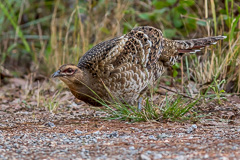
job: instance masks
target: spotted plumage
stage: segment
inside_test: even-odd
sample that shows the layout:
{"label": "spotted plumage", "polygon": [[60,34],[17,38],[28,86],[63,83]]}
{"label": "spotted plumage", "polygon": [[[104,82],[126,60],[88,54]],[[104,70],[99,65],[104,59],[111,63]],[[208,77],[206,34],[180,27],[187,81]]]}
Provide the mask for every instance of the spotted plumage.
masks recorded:
{"label": "spotted plumage", "polygon": [[117,37],[98,44],[87,52],[81,57],[77,66],[73,65],[63,65],[58,71],[53,74],[53,77],[58,77],[67,84],[73,94],[77,98],[93,105],[101,105],[95,100],[100,98],[106,101],[110,102],[114,99],[110,96],[113,96],[123,102],[131,104],[135,104],[141,94],[143,94],[147,89],[148,85],[152,85],[162,74],[165,68],[172,65],[185,53],[193,53],[206,46],[214,44],[219,40],[224,39],[224,36],[218,36],[187,40],[171,40],[164,38],[160,30],[149,26],[133,28],[130,32],[120,37]]}

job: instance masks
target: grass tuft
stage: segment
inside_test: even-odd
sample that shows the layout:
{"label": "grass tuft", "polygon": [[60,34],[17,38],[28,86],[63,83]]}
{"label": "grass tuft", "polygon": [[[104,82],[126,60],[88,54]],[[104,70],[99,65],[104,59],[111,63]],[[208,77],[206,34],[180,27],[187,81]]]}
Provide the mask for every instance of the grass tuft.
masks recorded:
{"label": "grass tuft", "polygon": [[177,98],[173,98],[173,96],[170,97],[170,99],[167,95],[160,105],[156,105],[149,100],[147,97],[140,111],[137,108],[137,106],[133,106],[125,103],[114,103],[106,104],[105,102],[105,107],[100,110],[104,111],[109,115],[105,118],[107,119],[111,119],[127,121],[133,122],[148,121],[163,121],[161,120],[179,121],[189,119],[194,115],[190,113],[190,112],[195,105],[199,102],[199,99],[196,100],[192,102],[188,101],[190,100],[181,96],[177,96]]}

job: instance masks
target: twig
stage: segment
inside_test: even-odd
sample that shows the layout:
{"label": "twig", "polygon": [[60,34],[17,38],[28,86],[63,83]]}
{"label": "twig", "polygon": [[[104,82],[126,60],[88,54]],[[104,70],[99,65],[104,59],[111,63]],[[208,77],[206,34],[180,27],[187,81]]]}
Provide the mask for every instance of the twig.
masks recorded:
{"label": "twig", "polygon": [[[180,93],[177,91],[172,90],[164,86],[160,85],[159,86],[159,87],[167,90],[171,92],[176,93],[183,96],[184,97],[191,98],[189,99],[198,100],[196,99],[191,97],[185,94],[181,93]],[[157,91],[156,91],[156,93],[161,93]]]}

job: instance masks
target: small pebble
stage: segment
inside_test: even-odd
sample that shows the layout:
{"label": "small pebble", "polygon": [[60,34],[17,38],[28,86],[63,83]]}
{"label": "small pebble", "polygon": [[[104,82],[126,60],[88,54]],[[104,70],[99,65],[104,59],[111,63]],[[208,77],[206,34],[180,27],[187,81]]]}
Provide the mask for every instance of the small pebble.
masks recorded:
{"label": "small pebble", "polygon": [[163,139],[168,137],[168,135],[164,133],[160,134],[158,134],[157,137],[159,139]]}
{"label": "small pebble", "polygon": [[194,123],[191,127],[195,129],[197,129],[197,125],[195,124]]}
{"label": "small pebble", "polygon": [[87,139],[89,139],[93,136],[89,135],[85,135],[86,140]]}
{"label": "small pebble", "polygon": [[109,138],[119,137],[118,136],[118,131],[113,131],[113,132],[109,134]]}
{"label": "small pebble", "polygon": [[93,137],[92,142],[97,143],[98,142],[96,138],[94,138]]}
{"label": "small pebble", "polygon": [[187,129],[186,133],[190,134],[191,133],[196,130],[197,126],[195,125],[193,125]]}
{"label": "small pebble", "polygon": [[154,154],[154,159],[161,159],[163,157],[162,154],[158,153],[159,154]]}
{"label": "small pebble", "polygon": [[208,153],[207,155],[206,153],[203,157],[203,158],[208,159],[209,157]]}
{"label": "small pebble", "polygon": [[129,149],[130,150],[134,150],[136,148],[134,146],[130,146]]}
{"label": "small pebble", "polygon": [[238,150],[238,146],[232,146],[233,151],[234,150]]}
{"label": "small pebble", "polygon": [[82,134],[83,132],[77,129],[75,129],[74,132],[76,134]]}
{"label": "small pebble", "polygon": [[145,154],[141,154],[140,157],[141,160],[151,160],[151,158]]}
{"label": "small pebble", "polygon": [[55,127],[55,124],[51,122],[46,122],[44,125],[48,127],[52,127],[51,128]]}
{"label": "small pebble", "polygon": [[153,153],[151,152],[153,151],[147,151],[144,153],[149,154]]}
{"label": "small pebble", "polygon": [[158,140],[157,139],[154,135],[149,135],[148,139],[154,140]]}
{"label": "small pebble", "polygon": [[14,148],[18,148],[19,146],[19,144],[18,143],[14,143],[13,146]]}
{"label": "small pebble", "polygon": [[87,156],[83,153],[85,152],[80,152],[80,154],[83,159],[87,159]]}
{"label": "small pebble", "polygon": [[100,134],[100,131],[96,131],[94,132],[92,133],[96,135]]}

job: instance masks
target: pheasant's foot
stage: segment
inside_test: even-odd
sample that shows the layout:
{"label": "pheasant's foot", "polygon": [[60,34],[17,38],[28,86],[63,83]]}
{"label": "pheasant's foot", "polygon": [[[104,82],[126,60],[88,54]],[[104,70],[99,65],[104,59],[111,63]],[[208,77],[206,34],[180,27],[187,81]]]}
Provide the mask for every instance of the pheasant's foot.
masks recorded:
{"label": "pheasant's foot", "polygon": [[142,109],[142,102],[143,98],[141,96],[138,100],[138,111],[141,111]]}

